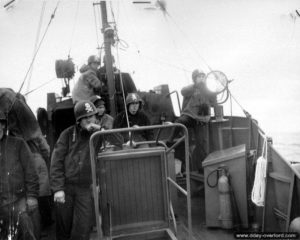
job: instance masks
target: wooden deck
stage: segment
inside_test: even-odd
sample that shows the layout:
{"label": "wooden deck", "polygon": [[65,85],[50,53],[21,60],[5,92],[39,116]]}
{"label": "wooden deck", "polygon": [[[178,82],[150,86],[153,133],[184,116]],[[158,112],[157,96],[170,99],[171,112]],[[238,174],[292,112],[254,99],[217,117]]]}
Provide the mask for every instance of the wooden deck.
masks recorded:
{"label": "wooden deck", "polygon": [[[193,236],[195,240],[221,240],[219,239],[225,240],[229,240],[234,239],[234,232],[217,228],[210,228],[206,227],[205,220],[205,207],[204,188],[199,194],[199,195],[192,198],[192,216]],[[178,214],[178,222],[177,220],[178,228],[178,239],[183,240],[187,240],[187,228],[186,224],[187,220],[186,209],[181,207],[185,205],[185,198],[179,196],[178,201],[174,209],[177,216]]]}
{"label": "wooden deck", "polygon": [[[204,190],[201,190],[198,195],[192,198],[192,214],[193,236],[194,240],[230,240],[234,239],[234,231],[230,231],[216,228],[207,228],[205,224],[205,207]],[[187,223],[186,225],[187,219],[186,208],[181,207],[186,205],[185,198],[179,193],[177,202],[174,206],[175,213],[177,217],[177,227],[178,231],[177,236],[178,240],[188,240],[188,236]],[[55,223],[50,228],[42,230],[41,240],[55,240]],[[92,240],[96,240],[97,236],[96,231],[92,231],[90,238]],[[161,239],[169,239],[167,238],[158,238]]]}

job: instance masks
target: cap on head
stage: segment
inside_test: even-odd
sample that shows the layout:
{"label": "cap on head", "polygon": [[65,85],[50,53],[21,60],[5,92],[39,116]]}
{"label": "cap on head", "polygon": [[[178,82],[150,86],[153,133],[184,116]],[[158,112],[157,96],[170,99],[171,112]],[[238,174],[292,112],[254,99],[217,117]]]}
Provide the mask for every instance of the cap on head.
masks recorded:
{"label": "cap on head", "polygon": [[90,101],[86,100],[81,101],[77,102],[74,108],[74,111],[76,122],[79,122],[82,118],[87,117],[94,115],[98,113],[97,109],[94,104]]}
{"label": "cap on head", "polygon": [[195,81],[197,76],[205,75],[205,74],[202,70],[196,69],[192,72],[192,77],[193,81]]}
{"label": "cap on head", "polygon": [[96,95],[92,96],[89,100],[91,102],[97,107],[98,107],[105,104],[105,102],[100,96]]}
{"label": "cap on head", "polygon": [[143,103],[143,102],[139,95],[136,93],[129,93],[126,98],[126,103],[127,107],[130,103],[140,103],[140,107]]}
{"label": "cap on head", "polygon": [[100,65],[100,58],[99,57],[95,55],[91,55],[90,57],[89,55],[88,61],[88,65],[93,64],[91,63],[96,63]]}

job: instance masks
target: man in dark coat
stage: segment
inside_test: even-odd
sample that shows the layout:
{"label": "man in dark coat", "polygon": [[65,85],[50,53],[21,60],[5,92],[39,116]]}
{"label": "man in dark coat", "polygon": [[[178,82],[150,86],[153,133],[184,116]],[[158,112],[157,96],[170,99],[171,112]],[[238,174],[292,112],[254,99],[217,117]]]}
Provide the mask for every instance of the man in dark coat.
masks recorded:
{"label": "man in dark coat", "polygon": [[7,128],[10,136],[20,137],[20,138],[24,139],[30,150],[33,155],[35,165],[39,178],[40,185],[38,203],[39,201],[39,208],[41,215],[41,222],[38,211],[33,211],[32,217],[36,226],[35,228],[38,233],[38,230],[40,222],[45,226],[51,224],[51,202],[49,201],[50,195],[50,191],[48,171],[46,164],[49,160],[50,152],[50,148],[42,133],[35,116],[26,102],[24,96],[19,93],[14,92],[12,89],[6,88],[0,88],[0,111],[1,111],[7,114]]}
{"label": "man in dark coat", "polygon": [[[196,69],[192,74],[193,84],[187,86],[181,89],[181,93],[184,98],[183,101],[181,114],[179,118],[175,120],[176,123],[180,123],[184,125],[189,128],[189,127],[193,127],[198,123],[202,124],[207,123],[210,119],[211,112],[210,111],[210,107],[216,105],[216,95],[208,90],[205,83],[205,77],[206,77],[205,73]],[[177,129],[170,134],[169,143],[173,141],[174,137],[176,137],[178,133]]]}
{"label": "man in dark coat", "polygon": [[[137,93],[129,93],[127,97],[126,98],[126,104],[127,112],[124,111],[117,115],[114,121],[114,128],[122,128],[133,127],[137,128],[141,126],[148,126],[150,125],[150,121],[148,117],[144,112],[142,109],[142,105],[143,101]],[[132,133],[132,140],[135,142],[139,142],[153,140],[153,131],[149,130],[145,130],[143,131],[137,131]],[[129,139],[129,133],[125,132],[127,133],[122,134],[126,143]],[[127,115],[128,117],[128,122],[127,119]]]}
{"label": "man in dark coat", "polygon": [[[182,106],[182,111],[180,117],[175,120],[175,123],[180,123],[184,125],[188,128],[193,128],[199,125],[199,129],[195,136],[196,142],[197,157],[202,160],[206,157],[207,153],[207,141],[206,137],[207,125],[211,117],[211,112],[210,108],[217,104],[216,98],[216,94],[210,91],[207,87],[205,82],[206,78],[206,74],[202,71],[197,69],[193,71],[192,76],[193,83],[181,89],[181,93],[184,98]],[[180,128],[173,128],[167,141],[167,145],[171,145],[174,139],[179,134]],[[176,157],[183,160],[184,158],[180,152],[184,151],[178,151],[174,153]],[[201,168],[201,161],[200,163],[196,163],[198,168]]]}
{"label": "man in dark coat", "polygon": [[91,174],[90,155],[89,140],[92,133],[99,129],[96,118],[97,110],[93,103],[89,101],[80,101],[76,104],[74,109],[76,121],[76,125],[70,127],[62,132],[56,144],[51,158],[50,177],[50,182],[51,188],[54,193],[54,202],[56,202],[56,240],[73,239],[88,240],[91,228],[92,210],[93,205],[91,187],[92,181]]}
{"label": "man in dark coat", "polygon": [[14,235],[21,234],[21,239],[36,239],[40,236],[35,235],[35,231],[32,220],[29,215],[38,208],[38,204],[37,200],[39,187],[38,176],[34,166],[34,161],[30,151],[24,140],[18,137],[6,136],[7,121],[4,113],[0,110],[0,219],[6,223],[6,228],[0,234],[3,234],[7,236],[0,236],[8,239]]}

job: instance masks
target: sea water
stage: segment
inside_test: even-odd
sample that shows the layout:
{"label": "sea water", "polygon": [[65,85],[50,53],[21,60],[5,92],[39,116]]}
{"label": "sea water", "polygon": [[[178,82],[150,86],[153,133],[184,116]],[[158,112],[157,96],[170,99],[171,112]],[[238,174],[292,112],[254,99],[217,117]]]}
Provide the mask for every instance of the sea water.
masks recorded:
{"label": "sea water", "polygon": [[300,132],[296,131],[298,132],[274,132],[270,134],[270,138],[271,136],[273,140],[273,145],[280,155],[289,161],[295,161],[300,162]]}

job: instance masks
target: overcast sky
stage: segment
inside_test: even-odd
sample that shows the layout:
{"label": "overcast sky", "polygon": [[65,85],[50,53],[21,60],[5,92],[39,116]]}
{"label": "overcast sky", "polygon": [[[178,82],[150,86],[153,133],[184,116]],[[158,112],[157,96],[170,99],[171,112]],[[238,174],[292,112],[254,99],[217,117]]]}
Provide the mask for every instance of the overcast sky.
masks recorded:
{"label": "overcast sky", "polygon": [[[112,22],[111,5],[118,25],[119,37],[128,44],[128,48],[119,50],[119,58],[115,48],[113,52],[122,71],[130,72],[139,90],[148,90],[160,84],[169,84],[171,90],[180,90],[185,85],[191,82],[191,71],[198,67],[208,73],[210,69],[223,71],[228,78],[235,80],[229,85],[233,95],[246,110],[258,120],[263,129],[271,133],[282,131],[300,131],[300,102],[299,98],[300,84],[300,19],[295,10],[300,10],[299,1],[261,0],[220,0],[216,1],[206,0],[166,0],[167,15],[153,5],[147,7],[134,5],[130,0],[108,2],[109,17]],[[97,54],[97,41],[93,6],[91,1],[74,1],[66,0],[60,2],[56,13],[35,61],[29,89],[34,89],[38,86],[55,78],[55,59],[67,59],[69,51],[77,66],[81,66],[90,54]],[[18,92],[32,59],[43,3],[42,1],[17,0],[13,8],[6,10],[2,7],[6,1],[1,1],[0,20],[0,87],[9,87]],[[34,112],[39,106],[46,107],[46,92],[60,92],[61,80],[57,79],[29,95],[28,102]],[[44,33],[57,2],[47,0],[40,35]],[[242,114],[237,104],[232,107],[237,114]],[[21,92],[27,92],[28,82],[27,80]],[[100,46],[102,43],[102,36],[98,36]],[[225,110],[229,113],[227,105]]]}

